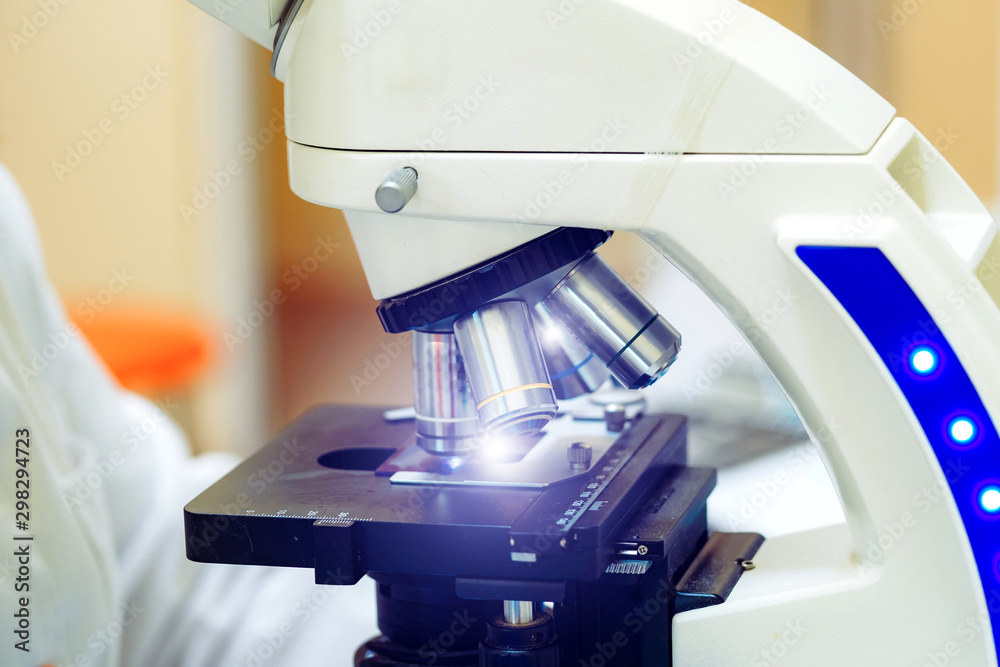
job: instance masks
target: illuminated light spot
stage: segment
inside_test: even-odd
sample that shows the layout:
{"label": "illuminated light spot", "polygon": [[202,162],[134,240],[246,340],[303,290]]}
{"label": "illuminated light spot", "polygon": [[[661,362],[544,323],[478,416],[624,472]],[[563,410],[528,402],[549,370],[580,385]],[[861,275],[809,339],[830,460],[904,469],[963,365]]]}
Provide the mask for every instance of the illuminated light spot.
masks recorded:
{"label": "illuminated light spot", "polygon": [[922,346],[914,349],[909,358],[910,365],[913,371],[919,375],[924,376],[933,374],[938,368],[940,363],[938,353],[930,347]]}
{"label": "illuminated light spot", "polygon": [[987,486],[980,494],[979,501],[983,510],[989,514],[1000,514],[1000,487],[994,486]]}
{"label": "illuminated light spot", "polygon": [[950,437],[957,443],[962,444],[969,444],[977,437],[978,431],[976,424],[970,419],[966,417],[960,417],[953,420],[950,424],[948,429]]}

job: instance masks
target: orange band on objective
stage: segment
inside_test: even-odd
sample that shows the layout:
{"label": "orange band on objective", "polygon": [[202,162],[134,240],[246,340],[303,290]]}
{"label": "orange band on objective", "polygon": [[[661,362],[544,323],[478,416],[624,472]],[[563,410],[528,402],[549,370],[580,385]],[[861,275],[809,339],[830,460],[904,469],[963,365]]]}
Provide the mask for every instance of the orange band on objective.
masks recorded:
{"label": "orange band on objective", "polygon": [[490,402],[516,392],[532,389],[552,389],[552,385],[545,383],[537,383],[535,384],[529,384],[506,390],[496,394],[484,400],[477,405],[477,411]]}

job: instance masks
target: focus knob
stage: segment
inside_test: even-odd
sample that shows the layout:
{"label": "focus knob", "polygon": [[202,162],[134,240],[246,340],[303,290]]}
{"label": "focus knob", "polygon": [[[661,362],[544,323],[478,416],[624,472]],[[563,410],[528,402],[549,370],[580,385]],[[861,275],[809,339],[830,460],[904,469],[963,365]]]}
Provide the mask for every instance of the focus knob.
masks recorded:
{"label": "focus knob", "polygon": [[383,181],[376,191],[375,198],[378,206],[387,213],[396,213],[402,210],[417,192],[417,171],[409,166],[391,172]]}
{"label": "focus knob", "polygon": [[592,461],[593,453],[591,446],[588,443],[578,442],[570,445],[567,449],[567,453],[571,469],[574,471],[585,471],[589,469]]}

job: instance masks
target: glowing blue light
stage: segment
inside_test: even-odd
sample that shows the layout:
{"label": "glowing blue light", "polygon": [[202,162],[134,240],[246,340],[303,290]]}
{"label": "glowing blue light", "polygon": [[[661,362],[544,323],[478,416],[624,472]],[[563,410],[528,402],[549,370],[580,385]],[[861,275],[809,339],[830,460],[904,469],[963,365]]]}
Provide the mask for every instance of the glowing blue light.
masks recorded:
{"label": "glowing blue light", "polygon": [[926,346],[921,346],[914,349],[910,354],[909,361],[912,370],[919,375],[924,376],[933,374],[939,367],[940,360],[937,352],[931,348]]}
{"label": "glowing blue light", "polygon": [[1000,514],[1000,487],[994,486],[988,486],[981,491],[979,501],[982,508],[986,513],[993,515]]}
{"label": "glowing blue light", "polygon": [[950,436],[956,443],[963,444],[970,444],[977,436],[978,432],[978,428],[972,420],[966,417],[961,417],[953,420],[950,424],[948,429]]}

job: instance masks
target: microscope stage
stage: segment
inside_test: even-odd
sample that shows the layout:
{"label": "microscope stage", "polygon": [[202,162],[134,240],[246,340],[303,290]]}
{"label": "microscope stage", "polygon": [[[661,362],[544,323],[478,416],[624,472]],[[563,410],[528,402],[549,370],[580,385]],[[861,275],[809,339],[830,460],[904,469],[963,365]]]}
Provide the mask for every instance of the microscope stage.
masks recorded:
{"label": "microscope stage", "polygon": [[664,533],[684,542],[705,541],[705,502],[715,483],[714,470],[686,468],[686,421],[682,416],[660,415],[637,418],[586,472],[543,488],[399,484],[375,472],[392,454],[414,442],[413,422],[386,422],[381,407],[325,406],[313,409],[184,508],[188,558],[199,562],[315,568],[317,583],[353,584],[368,572],[488,578],[524,581],[590,581],[598,579],[612,563],[635,556],[649,521],[658,523],[657,535],[638,552],[652,558],[665,558]]}

